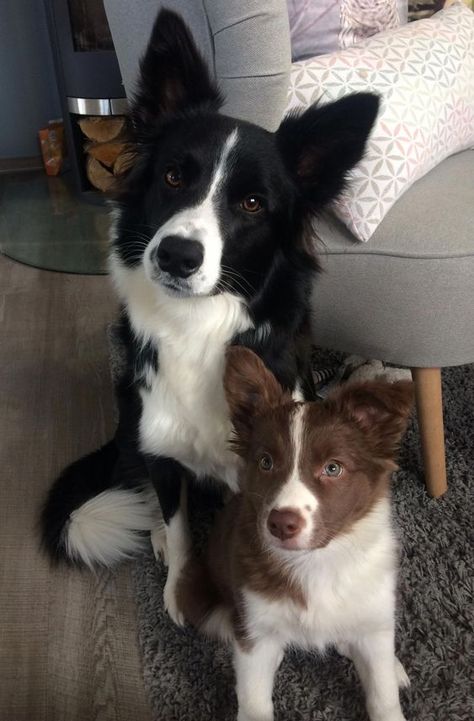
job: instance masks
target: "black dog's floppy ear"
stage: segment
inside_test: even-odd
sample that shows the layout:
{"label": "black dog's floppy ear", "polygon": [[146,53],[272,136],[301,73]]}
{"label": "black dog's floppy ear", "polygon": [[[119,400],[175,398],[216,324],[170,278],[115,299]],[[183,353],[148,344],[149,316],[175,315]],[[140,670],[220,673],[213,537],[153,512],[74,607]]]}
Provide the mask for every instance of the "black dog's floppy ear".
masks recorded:
{"label": "black dog's floppy ear", "polygon": [[186,25],[180,16],[170,10],[162,9],[159,13],[154,24],[148,46],[141,60],[137,89],[131,107],[131,115],[134,126],[138,131],[145,128],[164,115],[175,113],[194,106],[207,105],[216,111],[222,103],[217,86],[212,82],[206,65],[194,42]]}
{"label": "black dog's floppy ear", "polygon": [[301,114],[291,114],[285,118],[277,132],[277,144],[286,164],[305,199],[314,210],[318,210],[337,197],[343,188],[348,171],[360,161],[363,155],[366,142],[377,116],[379,105],[379,97],[370,93],[359,93],[349,95],[326,105],[314,105]]}

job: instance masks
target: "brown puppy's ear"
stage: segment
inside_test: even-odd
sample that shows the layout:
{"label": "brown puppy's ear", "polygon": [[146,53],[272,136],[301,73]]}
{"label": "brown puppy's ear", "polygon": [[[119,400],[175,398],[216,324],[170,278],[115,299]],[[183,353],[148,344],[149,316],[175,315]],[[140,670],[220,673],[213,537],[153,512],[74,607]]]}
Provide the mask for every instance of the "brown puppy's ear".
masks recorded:
{"label": "brown puppy's ear", "polygon": [[396,455],[400,441],[406,429],[409,417],[412,410],[414,398],[414,384],[410,381],[401,381],[390,383],[382,379],[344,385],[331,399],[345,417],[353,420],[364,433],[369,441],[378,457],[393,460]]}
{"label": "brown puppy's ear", "polygon": [[248,348],[237,346],[232,346],[227,349],[224,379],[224,386],[226,397],[230,410],[231,419],[238,437],[239,445],[244,445],[248,441],[255,418],[280,403],[286,399],[291,399],[278,382],[273,374],[256,354]]}

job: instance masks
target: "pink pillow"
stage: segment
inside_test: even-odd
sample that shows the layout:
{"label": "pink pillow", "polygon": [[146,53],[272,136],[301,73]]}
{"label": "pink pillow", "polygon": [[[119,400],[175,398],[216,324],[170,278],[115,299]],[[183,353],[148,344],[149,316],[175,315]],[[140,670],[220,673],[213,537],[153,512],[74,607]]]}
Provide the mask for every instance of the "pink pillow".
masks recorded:
{"label": "pink pillow", "polygon": [[346,48],[381,31],[397,27],[407,21],[407,0],[287,0],[290,28],[292,60],[300,60]]}

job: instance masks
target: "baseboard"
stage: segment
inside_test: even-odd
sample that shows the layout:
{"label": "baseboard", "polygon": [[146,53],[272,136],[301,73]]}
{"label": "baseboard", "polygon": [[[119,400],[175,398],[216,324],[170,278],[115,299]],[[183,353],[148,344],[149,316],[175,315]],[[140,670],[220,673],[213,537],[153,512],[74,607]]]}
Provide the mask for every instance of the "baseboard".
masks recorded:
{"label": "baseboard", "polygon": [[43,164],[41,156],[28,156],[26,157],[0,158],[0,173],[17,172],[43,169]]}

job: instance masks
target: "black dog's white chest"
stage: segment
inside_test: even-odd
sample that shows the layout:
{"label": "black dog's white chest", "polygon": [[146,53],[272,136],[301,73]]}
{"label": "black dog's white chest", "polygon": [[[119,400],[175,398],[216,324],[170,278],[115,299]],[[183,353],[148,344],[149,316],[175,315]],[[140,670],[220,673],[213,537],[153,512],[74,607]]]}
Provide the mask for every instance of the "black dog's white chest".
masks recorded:
{"label": "black dog's white chest", "polygon": [[[146,365],[143,372],[145,384],[140,391],[143,406],[139,427],[140,446],[142,451],[149,454],[174,458],[199,476],[214,476],[236,489],[236,457],[228,448],[231,426],[222,383],[226,347],[234,336],[252,327],[245,305],[235,297],[227,294],[204,298],[184,299],[172,299],[150,286],[148,294],[143,292],[146,281],[142,274],[140,285],[141,298],[129,294],[128,311],[133,331],[157,347],[159,361],[157,369]],[[128,282],[134,284],[140,270],[127,271]]]}

